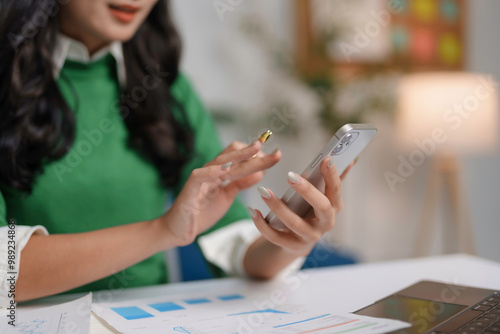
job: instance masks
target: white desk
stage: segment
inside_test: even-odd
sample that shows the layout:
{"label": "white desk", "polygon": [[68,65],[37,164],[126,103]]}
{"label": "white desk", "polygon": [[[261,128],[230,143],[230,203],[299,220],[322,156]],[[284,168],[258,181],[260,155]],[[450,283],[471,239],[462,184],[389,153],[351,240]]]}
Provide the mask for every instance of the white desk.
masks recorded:
{"label": "white desk", "polygon": [[[377,263],[361,264],[309,270],[287,278],[280,278],[267,282],[255,282],[236,278],[180,283],[135,289],[128,289],[103,292],[94,294],[94,300],[108,301],[110,297],[115,301],[173,294],[205,292],[215,289],[238,289],[244,294],[255,296],[255,303],[273,303],[277,306],[286,298],[285,302],[326,306],[330,312],[341,313],[352,312],[377,300],[420,280],[427,279],[500,290],[500,263],[490,261],[467,255],[449,255],[445,256]],[[92,314],[90,334],[116,333]]]}

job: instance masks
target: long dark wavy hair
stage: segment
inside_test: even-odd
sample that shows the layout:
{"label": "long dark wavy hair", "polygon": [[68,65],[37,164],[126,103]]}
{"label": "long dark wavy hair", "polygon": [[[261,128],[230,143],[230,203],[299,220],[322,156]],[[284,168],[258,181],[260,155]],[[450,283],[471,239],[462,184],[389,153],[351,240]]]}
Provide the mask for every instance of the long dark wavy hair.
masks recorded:
{"label": "long dark wavy hair", "polygon": [[[0,185],[30,193],[37,176],[42,173],[44,164],[60,159],[69,152],[75,137],[75,118],[57,86],[53,75],[54,69],[52,58],[56,43],[56,37],[59,29],[56,18],[60,0],[0,0]],[[125,94],[129,95],[134,87],[140,86],[148,71],[155,68],[168,73],[162,84],[150,92],[147,97],[134,108],[123,105],[120,109],[129,133],[129,145],[138,151],[156,167],[165,186],[174,186],[178,181],[181,170],[192,154],[193,138],[182,107],[170,94],[170,87],[178,74],[181,47],[180,38],[170,18],[168,0],[159,0],[133,38],[123,45],[127,79]]]}

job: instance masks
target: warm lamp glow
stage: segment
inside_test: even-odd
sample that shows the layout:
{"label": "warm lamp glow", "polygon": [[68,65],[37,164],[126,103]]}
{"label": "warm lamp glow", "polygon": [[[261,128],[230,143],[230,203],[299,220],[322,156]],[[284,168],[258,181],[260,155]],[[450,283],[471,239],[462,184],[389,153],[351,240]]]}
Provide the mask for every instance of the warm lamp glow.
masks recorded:
{"label": "warm lamp glow", "polygon": [[402,147],[406,149],[415,149],[424,142],[434,141],[437,151],[447,151],[465,153],[482,153],[492,151],[497,148],[499,123],[498,116],[498,93],[497,84],[491,76],[479,74],[462,72],[431,72],[406,75],[401,81],[399,88],[398,113],[397,124],[398,138]]}

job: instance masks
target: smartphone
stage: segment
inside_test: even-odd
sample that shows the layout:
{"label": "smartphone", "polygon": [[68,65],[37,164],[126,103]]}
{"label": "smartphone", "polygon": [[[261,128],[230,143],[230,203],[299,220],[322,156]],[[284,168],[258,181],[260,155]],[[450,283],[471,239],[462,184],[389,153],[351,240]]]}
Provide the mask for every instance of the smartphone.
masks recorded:
{"label": "smartphone", "polygon": [[[320,169],[321,162],[327,157],[333,160],[340,176],[357,156],[358,157],[363,150],[375,135],[377,131],[375,127],[369,124],[347,124],[340,128],[319,153],[318,152],[301,175],[322,192],[325,190],[325,184],[323,176]],[[312,208],[294,189],[290,187],[281,199],[289,208],[300,216],[305,217]],[[278,230],[283,230],[288,229],[272,211],[265,218],[269,225]]]}

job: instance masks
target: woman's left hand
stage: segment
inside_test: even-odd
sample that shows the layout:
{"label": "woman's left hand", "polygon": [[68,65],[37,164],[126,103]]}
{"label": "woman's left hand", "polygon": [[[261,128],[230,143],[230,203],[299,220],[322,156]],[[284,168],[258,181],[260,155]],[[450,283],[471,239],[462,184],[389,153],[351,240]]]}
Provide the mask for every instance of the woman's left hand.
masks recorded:
{"label": "woman's left hand", "polygon": [[305,179],[295,173],[290,172],[288,179],[290,186],[312,206],[312,209],[306,217],[302,218],[295,213],[290,209],[269,189],[259,187],[259,191],[263,199],[269,207],[288,229],[284,231],[279,231],[269,226],[269,225],[258,210],[249,209],[255,224],[263,236],[265,238],[272,243],[297,256],[307,256],[316,243],[324,233],[331,230],[334,227],[336,214],[341,210],[343,205],[341,197],[341,181],[346,175],[354,163],[352,163],[340,178],[336,169],[331,160],[327,159],[322,160],[321,167],[321,171],[325,180],[325,193],[321,192]]}

